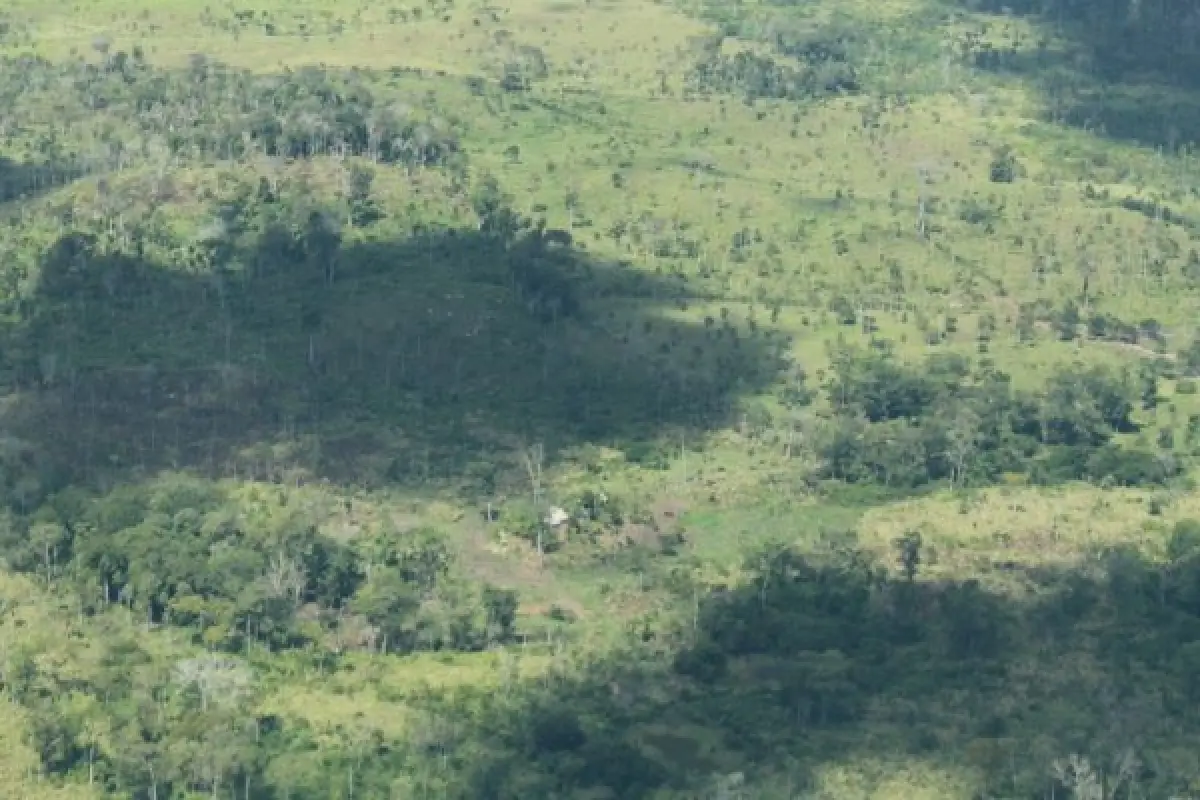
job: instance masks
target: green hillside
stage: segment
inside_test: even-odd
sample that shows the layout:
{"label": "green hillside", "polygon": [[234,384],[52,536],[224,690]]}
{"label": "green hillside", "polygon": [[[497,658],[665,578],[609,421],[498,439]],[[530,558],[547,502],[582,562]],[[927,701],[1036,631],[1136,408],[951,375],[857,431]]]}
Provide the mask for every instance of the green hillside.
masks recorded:
{"label": "green hillside", "polygon": [[153,800],[908,798],[1127,800],[1200,797],[1200,461],[1200,7],[1188,0],[921,0],[704,3],[627,0],[396,3],[9,0],[0,11],[0,683],[0,797]]}

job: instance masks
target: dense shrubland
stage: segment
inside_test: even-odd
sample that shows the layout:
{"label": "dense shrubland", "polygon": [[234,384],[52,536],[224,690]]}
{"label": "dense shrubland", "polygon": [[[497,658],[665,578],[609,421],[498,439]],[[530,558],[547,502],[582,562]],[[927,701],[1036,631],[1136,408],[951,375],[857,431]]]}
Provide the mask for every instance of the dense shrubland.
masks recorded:
{"label": "dense shrubland", "polygon": [[750,102],[760,98],[799,101],[858,90],[858,82],[853,69],[841,53],[804,53],[812,60],[802,69],[776,63],[772,58],[742,51],[730,57],[720,53],[721,40],[715,40],[711,46],[712,52],[697,64],[689,80],[696,91],[741,94]]}
{"label": "dense shrubland", "polygon": [[152,625],[175,625],[193,632],[197,640],[215,651],[239,652],[252,645],[274,650],[318,645],[336,650],[344,645],[336,636],[348,634],[354,647],[368,644],[384,653],[421,649],[477,649],[512,634],[511,598],[488,587],[456,586],[450,578],[454,560],[442,535],[432,530],[401,531],[384,521],[377,532],[364,533],[348,544],[320,533],[321,511],[295,503],[286,492],[265,487],[232,497],[208,484],[178,476],[146,489],[121,489],[96,499],[69,492],[51,497],[37,514],[27,520],[11,520],[4,537],[9,566],[73,585],[84,613],[95,614],[118,602]]}
{"label": "dense shrubland", "polygon": [[[881,353],[844,351],[835,355],[826,391],[837,416],[821,448],[826,477],[853,483],[876,483],[891,487],[914,488],[944,480],[956,486],[990,484],[1019,474],[1037,483],[1083,480],[1127,486],[1162,485],[1183,472],[1184,465],[1174,452],[1118,445],[1112,437],[1137,430],[1133,420],[1135,391],[1132,378],[1102,368],[1068,369],[1050,377],[1044,390],[1036,393],[1015,390],[1008,375],[986,367],[972,370],[965,358],[933,355],[922,366],[906,366]],[[1149,402],[1157,402],[1155,377],[1150,376]]]}

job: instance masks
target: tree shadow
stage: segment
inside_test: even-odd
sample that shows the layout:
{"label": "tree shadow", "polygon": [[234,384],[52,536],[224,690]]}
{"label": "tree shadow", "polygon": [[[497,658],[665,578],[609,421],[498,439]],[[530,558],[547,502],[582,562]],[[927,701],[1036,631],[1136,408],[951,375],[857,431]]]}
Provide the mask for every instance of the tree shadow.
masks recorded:
{"label": "tree shadow", "polygon": [[542,443],[548,461],[567,448],[591,443],[619,447],[679,428],[702,430],[728,422],[742,393],[764,387],[782,366],[780,344],[768,332],[746,334],[691,322],[665,307],[688,304],[681,286],[593,258],[562,235],[530,228],[510,238],[471,228],[420,232],[402,240],[347,244],[324,253],[310,235],[269,225],[241,252],[216,253],[226,268],[171,266],[132,253],[109,253],[88,235],[65,235],[45,251],[35,295],[21,303],[4,349],[9,393],[2,413],[8,437],[9,492],[26,508],[38,493],[72,480],[111,480],[170,467],[265,480],[326,479],[357,486],[418,485],[490,492],[520,448]]}
{"label": "tree shadow", "polygon": [[1195,44],[1200,25],[1200,14],[1193,3],[1176,0],[1155,4],[1131,4],[1117,0],[1084,3],[1079,0],[965,0],[964,5],[993,14],[1015,15],[1035,20],[1042,34],[1036,42],[1023,41],[1016,31],[1005,26],[1000,39],[978,40],[968,45],[968,59],[978,68],[1028,78],[1043,91],[1050,120],[1121,140],[1171,150],[1200,140],[1200,49]]}
{"label": "tree shadow", "polygon": [[[1180,796],[1200,774],[1193,761],[1176,757],[1200,738],[1200,718],[1193,711],[1200,687],[1195,670],[1200,652],[1200,561],[1192,538],[1166,563],[1151,563],[1130,550],[1108,550],[1071,567],[1039,568],[997,563],[981,581],[907,580],[850,546],[839,546],[821,555],[780,548],[749,560],[745,587],[706,596],[676,636],[634,629],[628,651],[604,661],[573,666],[525,688],[517,701],[499,702],[481,729],[492,754],[470,767],[464,796],[495,798],[580,796],[644,798],[666,786],[697,797],[746,796],[776,797],[817,796],[829,768],[861,766],[867,779],[905,774],[914,794],[923,774],[966,778],[953,789],[980,797],[1092,796],[1069,793],[1089,769],[1107,786],[1105,797]],[[729,793],[745,778],[745,795]]]}
{"label": "tree shadow", "polygon": [[60,187],[78,178],[84,173],[76,167],[51,164],[37,164],[17,161],[0,155],[0,203],[6,203],[16,200],[25,200]]}

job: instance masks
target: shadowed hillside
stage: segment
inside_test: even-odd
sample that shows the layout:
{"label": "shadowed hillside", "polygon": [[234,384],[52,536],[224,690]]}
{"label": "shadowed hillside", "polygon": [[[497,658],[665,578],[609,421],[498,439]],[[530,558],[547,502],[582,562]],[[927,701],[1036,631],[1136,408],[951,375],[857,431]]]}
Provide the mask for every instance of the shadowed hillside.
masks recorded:
{"label": "shadowed hillside", "polygon": [[272,227],[256,238],[250,251],[227,254],[247,271],[198,275],[129,254],[101,252],[94,238],[70,234],[43,255],[37,293],[20,308],[21,321],[9,335],[11,396],[5,413],[7,429],[59,480],[131,469],[194,468],[209,473],[277,480],[291,467],[315,477],[371,484],[479,481],[472,489],[486,492],[497,469],[478,470],[529,443],[543,442],[549,453],[588,442],[620,447],[677,427],[699,432],[730,420],[739,395],[771,380],[781,366],[769,333],[741,337],[675,320],[659,310],[687,300],[674,286],[600,262],[547,234],[528,230],[512,241],[475,229],[430,231],[403,240],[342,245]]}
{"label": "shadowed hillside", "polygon": [[[633,629],[620,658],[564,668],[542,686],[528,686],[491,713],[484,738],[505,744],[501,752],[466,767],[471,780],[460,796],[496,798],[556,796],[568,787],[603,787],[598,796],[649,797],[660,787],[687,789],[709,798],[750,785],[759,797],[967,796],[972,785],[986,797],[1083,796],[1089,785],[1106,785],[1105,797],[1182,796],[1198,777],[1193,764],[1172,748],[1200,737],[1200,719],[1194,711],[1196,638],[1200,632],[1194,524],[1177,528],[1166,563],[1153,563],[1129,549],[1097,551],[1069,569],[997,564],[980,580],[920,579],[923,560],[937,557],[913,535],[897,543],[895,569],[856,549],[852,536],[830,537],[818,546],[777,547],[748,559],[740,588],[706,594],[674,632]],[[684,603],[696,596],[686,580],[662,574]],[[877,773],[845,774],[850,764],[875,764]],[[466,742],[442,741],[451,753],[463,752]],[[906,773],[909,783],[887,783]]]}
{"label": "shadowed hillside", "polygon": [[1108,0],[1101,2],[1054,0],[1047,2],[999,2],[995,0],[966,0],[965,6],[1002,16],[1017,15],[1035,23],[1034,36],[1025,36],[997,18],[978,42],[986,42],[972,54],[976,66],[1031,78],[1044,93],[1050,119],[1120,139],[1171,150],[1200,140],[1200,60],[1194,45],[1200,30],[1200,7],[1189,0],[1155,3]]}
{"label": "shadowed hillside", "polygon": [[62,186],[81,174],[81,170],[68,164],[56,163],[35,164],[17,161],[0,155],[0,203],[27,199]]}
{"label": "shadowed hillside", "polygon": [[993,0],[964,0],[968,7],[995,13],[1030,15],[1059,33],[1072,37],[1093,57],[1097,73],[1110,80],[1149,75],[1166,84],[1195,88],[1200,87],[1200,58],[1194,48],[1195,37],[1200,28],[1200,7],[1192,0],[1167,0],[1153,3],[1133,2],[1129,0],[1016,0],[1012,3]]}

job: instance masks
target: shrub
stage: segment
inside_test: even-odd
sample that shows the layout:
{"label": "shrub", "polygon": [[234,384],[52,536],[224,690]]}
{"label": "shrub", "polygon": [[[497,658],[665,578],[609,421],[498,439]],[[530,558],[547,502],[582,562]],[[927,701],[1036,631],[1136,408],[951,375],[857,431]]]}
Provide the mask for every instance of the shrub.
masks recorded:
{"label": "shrub", "polygon": [[1185,376],[1190,377],[1200,377],[1200,335],[1197,335],[1188,347],[1179,353],[1179,364]]}
{"label": "shrub", "polygon": [[1168,557],[1173,561],[1179,561],[1189,557],[1200,551],[1200,521],[1193,518],[1185,518],[1176,522],[1167,546]]}
{"label": "shrub", "polygon": [[995,151],[989,169],[989,179],[995,183],[1012,183],[1017,179],[1020,168],[1015,156],[1010,147],[1004,146]]}
{"label": "shrub", "polygon": [[584,745],[587,740],[578,718],[575,714],[567,710],[555,710],[547,712],[534,721],[532,733],[532,745],[538,753],[550,753],[576,750]]}
{"label": "shrub", "polygon": [[1102,480],[1108,478],[1118,485],[1129,486],[1162,485],[1176,471],[1171,465],[1153,453],[1145,450],[1119,447],[1115,445],[1107,445],[1098,449],[1088,458],[1085,468],[1088,477],[1094,480]]}
{"label": "shrub", "polygon": [[727,655],[717,644],[705,641],[698,644],[692,648],[681,651],[676,658],[674,667],[676,672],[702,682],[712,682],[721,678],[727,672]]}
{"label": "shrub", "polygon": [[622,449],[628,462],[652,469],[665,470],[669,467],[671,456],[664,445],[654,442],[631,442]]}
{"label": "shrub", "polygon": [[542,521],[533,503],[526,499],[516,499],[505,504],[501,513],[499,522],[503,531],[511,535],[525,539],[532,542],[537,540],[539,530],[542,525]]}

